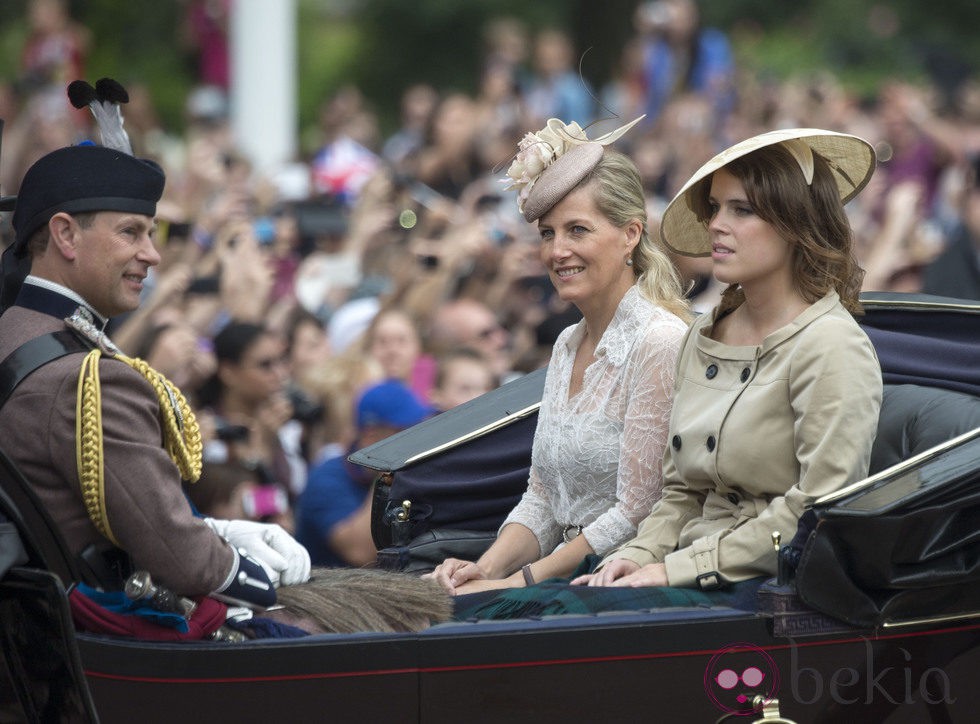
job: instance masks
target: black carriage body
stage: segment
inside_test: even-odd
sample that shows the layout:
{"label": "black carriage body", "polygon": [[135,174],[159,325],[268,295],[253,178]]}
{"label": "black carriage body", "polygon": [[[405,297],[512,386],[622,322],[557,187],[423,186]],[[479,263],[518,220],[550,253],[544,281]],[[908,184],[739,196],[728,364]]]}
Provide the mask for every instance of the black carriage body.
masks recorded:
{"label": "black carriage body", "polygon": [[[20,588],[16,600],[51,616],[54,657],[47,670],[66,697],[62,720],[115,722],[230,721],[558,722],[675,720],[685,722],[754,721],[762,715],[736,716],[754,693],[778,699],[781,716],[793,722],[974,722],[980,707],[980,688],[973,683],[980,666],[980,619],[975,611],[934,609],[925,616],[871,626],[850,626],[770,587],[754,613],[727,608],[672,609],[498,622],[462,622],[436,626],[420,633],[331,635],[243,643],[151,643],[87,634],[75,634],[65,622],[67,603],[59,578],[39,569],[58,568],[56,546],[47,545],[43,519],[21,511],[31,500],[1,496],[0,510],[19,527],[29,558],[0,581],[4,606],[13,601],[11,585]],[[404,533],[411,538],[434,526],[492,532],[522,491],[542,378],[532,375],[358,453],[352,459],[387,475],[394,493],[384,512],[394,514],[407,495],[417,498],[408,510],[428,514]],[[980,428],[924,453],[906,446],[901,455],[912,458],[823,507],[832,514],[871,490],[883,491],[909,480],[976,489],[980,478]],[[34,652],[10,646],[22,640],[4,616],[4,666],[0,668],[0,721],[15,720],[27,688],[41,687],[32,701],[42,701],[52,690],[22,665]],[[919,298],[882,300],[908,317],[935,313],[971,319],[966,332],[976,350],[980,305],[925,306]],[[478,480],[490,469],[499,485],[484,497]],[[468,506],[453,507],[453,490],[466,483]],[[3,490],[11,488],[10,470],[0,465]],[[471,462],[447,464],[463,447]],[[718,688],[725,677],[736,677],[732,688]],[[866,323],[874,322],[877,303],[871,303]],[[761,683],[747,676],[751,668],[762,672]]]}
{"label": "black carriage body", "polygon": [[[144,644],[80,635],[79,645],[87,679],[102,722],[146,722],[195,721],[379,721],[440,723],[489,722],[645,721],[665,717],[684,722],[714,722],[735,709],[737,701],[722,701],[705,683],[720,659],[735,662],[763,661],[775,683],[782,715],[800,724],[807,722],[974,722],[980,699],[974,680],[980,661],[980,624],[933,626],[896,633],[853,631],[818,636],[774,637],[766,617],[729,610],[683,610],[530,621],[443,625],[419,634],[318,636],[302,641],[252,643],[244,645],[198,644]],[[737,669],[746,663],[725,663]]]}

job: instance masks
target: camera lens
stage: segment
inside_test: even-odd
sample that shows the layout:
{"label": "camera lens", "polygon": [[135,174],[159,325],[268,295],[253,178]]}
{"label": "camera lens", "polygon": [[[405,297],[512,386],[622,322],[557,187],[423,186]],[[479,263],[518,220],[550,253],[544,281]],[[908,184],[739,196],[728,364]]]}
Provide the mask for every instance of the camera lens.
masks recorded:
{"label": "camera lens", "polygon": [[287,394],[290,403],[293,409],[293,419],[303,423],[311,424],[318,421],[322,418],[324,411],[323,406],[315,401],[303,391],[292,387]]}

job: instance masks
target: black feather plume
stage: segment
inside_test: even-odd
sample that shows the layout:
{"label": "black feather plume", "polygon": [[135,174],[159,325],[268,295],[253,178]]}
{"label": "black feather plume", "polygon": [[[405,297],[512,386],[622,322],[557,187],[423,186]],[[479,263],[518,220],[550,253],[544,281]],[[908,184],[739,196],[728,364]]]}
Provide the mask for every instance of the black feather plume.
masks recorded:
{"label": "black feather plume", "polygon": [[119,104],[129,102],[128,92],[120,83],[113,79],[105,77],[98,80],[95,86],[95,91],[99,101]]}
{"label": "black feather plume", "polygon": [[67,93],[70,101],[73,106],[78,109],[84,108],[97,99],[97,92],[95,88],[85,80],[75,80],[70,83],[67,89]]}

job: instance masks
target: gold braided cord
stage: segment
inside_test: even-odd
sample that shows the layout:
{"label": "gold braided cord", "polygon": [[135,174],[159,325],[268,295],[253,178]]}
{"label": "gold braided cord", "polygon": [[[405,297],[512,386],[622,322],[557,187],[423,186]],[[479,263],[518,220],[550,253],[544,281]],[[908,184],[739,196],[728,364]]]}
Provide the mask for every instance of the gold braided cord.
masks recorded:
{"label": "gold braided cord", "polygon": [[[84,504],[91,520],[98,530],[116,545],[120,545],[112,533],[106,513],[105,502],[101,408],[101,395],[98,367],[101,351],[97,348],[89,352],[84,359],[79,378],[76,409],[76,460]],[[152,387],[159,401],[166,450],[178,468],[182,478],[190,482],[196,482],[200,476],[203,456],[203,445],[197,420],[186,399],[179,389],[142,359],[117,354],[113,357],[128,365],[143,376]]]}
{"label": "gold braided cord", "polygon": [[104,472],[102,450],[101,396],[98,368],[98,361],[101,354],[99,349],[93,349],[85,357],[80,371],[76,404],[76,461],[83,501],[89,517],[98,531],[116,545],[120,545],[111,530],[105,508]]}
{"label": "gold braided cord", "polygon": [[114,358],[125,363],[143,376],[155,391],[160,405],[166,448],[178,468],[183,479],[192,483],[198,480],[202,471],[203,444],[197,419],[185,397],[178,388],[163,375],[152,368],[146,361],[139,358],[132,358],[117,353]]}

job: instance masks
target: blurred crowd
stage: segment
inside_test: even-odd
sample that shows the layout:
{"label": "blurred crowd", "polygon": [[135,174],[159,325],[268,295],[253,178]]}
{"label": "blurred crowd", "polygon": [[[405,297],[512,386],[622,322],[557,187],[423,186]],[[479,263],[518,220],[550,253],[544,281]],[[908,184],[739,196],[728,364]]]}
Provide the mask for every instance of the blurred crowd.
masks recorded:
{"label": "blurred crowd", "polygon": [[[302,173],[264,178],[236,146],[228,119],[227,70],[214,52],[224,18],[188,0],[186,38],[202,47],[201,84],[186,101],[186,129],[177,134],[159,123],[149,88],[130,85],[124,116],[137,155],[159,160],[168,174],[156,238],[164,261],[152,272],[142,309],[112,323],[112,337],[125,352],[144,358],[181,388],[195,405],[207,440],[204,477],[188,491],[197,506],[212,515],[272,520],[296,531],[309,481],[347,472],[354,494],[316,535],[331,540],[336,524],[357,521],[364,541],[370,482],[337,464],[349,451],[424,414],[438,414],[547,363],[555,336],[578,318],[575,308],[559,301],[537,256],[536,229],[520,218],[513,195],[501,181],[522,136],[556,117],[586,127],[591,138],[646,113],[641,126],[618,145],[635,160],[647,185],[651,230],[678,186],[714,152],[750,135],[781,127],[817,127],[853,133],[873,142],[880,165],[868,189],[848,207],[865,275],[864,290],[915,291],[980,300],[980,78],[968,79],[951,94],[897,78],[882,85],[873,97],[857,97],[826,71],[775,81],[740,69],[725,32],[702,25],[694,0],[642,2],[632,20],[634,31],[604,87],[594,88],[578,73],[579,49],[561,28],[533,30],[514,18],[498,18],[485,27],[478,91],[473,95],[420,83],[402,89],[400,126],[384,136],[370,103],[355,86],[343,87],[322,102],[315,153],[298,161]],[[0,115],[5,121],[0,176],[4,193],[15,193],[25,169],[43,153],[93,136],[90,117],[69,107],[63,94],[67,81],[84,76],[87,35],[72,22],[61,0],[33,0],[31,35],[17,77],[0,86]],[[720,292],[703,260],[676,257],[697,310],[710,309]],[[382,386],[390,416],[369,415],[365,392]],[[390,392],[392,380],[411,392],[411,400]],[[3,218],[3,246],[11,240],[9,218]],[[357,565],[360,553],[340,558]]]}

